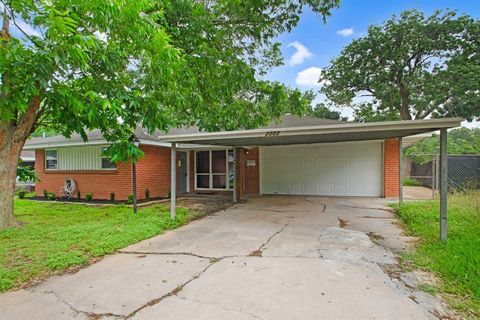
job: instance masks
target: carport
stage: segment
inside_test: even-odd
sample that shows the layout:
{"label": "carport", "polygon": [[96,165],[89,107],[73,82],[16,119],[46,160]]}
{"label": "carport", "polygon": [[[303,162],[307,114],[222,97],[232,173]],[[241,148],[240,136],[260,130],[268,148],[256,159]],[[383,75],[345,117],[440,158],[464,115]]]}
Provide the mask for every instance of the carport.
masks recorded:
{"label": "carport", "polygon": [[[238,164],[244,161],[244,148],[255,147],[305,145],[324,143],[372,141],[390,139],[399,139],[399,159],[402,159],[402,138],[408,136],[440,130],[440,239],[444,242],[447,238],[447,164],[446,158],[447,152],[447,129],[460,126],[462,118],[446,118],[440,119],[397,121],[392,121],[369,123],[345,123],[295,127],[243,130],[162,136],[163,141],[171,143],[171,176],[176,178],[176,149],[178,143],[185,144],[219,146],[226,146],[234,149],[234,180],[233,201],[236,202],[243,197],[240,186],[244,179],[242,169]],[[175,219],[176,205],[176,179],[171,179],[171,217]],[[403,169],[402,161],[398,161],[399,165],[399,203],[403,203],[403,194],[402,190],[403,180],[402,175]]]}

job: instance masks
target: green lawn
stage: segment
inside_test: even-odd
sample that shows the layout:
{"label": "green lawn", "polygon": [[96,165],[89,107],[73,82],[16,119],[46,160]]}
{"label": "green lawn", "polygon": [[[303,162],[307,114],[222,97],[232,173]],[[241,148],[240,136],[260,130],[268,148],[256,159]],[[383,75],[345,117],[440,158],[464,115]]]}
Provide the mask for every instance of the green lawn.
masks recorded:
{"label": "green lawn", "polygon": [[201,214],[181,208],[177,208],[177,218],[174,222],[170,220],[168,206],[158,205],[146,208],[140,208],[138,214],[133,214],[132,208],[121,206],[97,206],[71,205],[56,203],[15,199],[15,213],[18,220],[24,225],[20,228],[0,230],[0,292],[22,285],[49,275],[73,267],[87,264],[93,259],[113,252],[128,245],[161,233],[166,230],[178,227],[199,216]]}
{"label": "green lawn", "polygon": [[441,281],[438,291],[444,294],[454,307],[467,312],[474,317],[480,317],[480,192],[471,192],[464,194],[449,195],[448,216],[448,241],[444,243],[439,243],[439,205],[438,200],[407,202],[396,212],[402,220],[410,233],[420,238],[420,242],[415,253],[407,254],[405,258],[416,266],[437,274]]}

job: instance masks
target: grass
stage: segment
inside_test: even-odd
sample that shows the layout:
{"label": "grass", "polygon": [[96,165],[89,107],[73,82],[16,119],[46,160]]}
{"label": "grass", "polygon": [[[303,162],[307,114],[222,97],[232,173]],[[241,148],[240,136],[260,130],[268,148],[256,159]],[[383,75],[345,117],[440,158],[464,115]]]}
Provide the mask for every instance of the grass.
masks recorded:
{"label": "grass", "polygon": [[133,214],[132,209],[124,206],[95,206],[73,205],[15,199],[15,213],[17,220],[24,225],[19,228],[13,228],[0,231],[0,292],[27,284],[55,273],[59,273],[73,267],[86,265],[93,260],[104,255],[112,253],[119,249],[142,240],[162,233],[167,230],[176,228],[195,218],[199,217],[200,213],[177,207],[177,217],[175,221],[170,220],[168,206],[158,205],[145,208],[139,208],[138,214]]}
{"label": "grass", "polygon": [[403,186],[422,186],[422,184],[419,180],[412,178],[407,178],[409,177],[405,178],[404,178],[403,182]]}
{"label": "grass", "polygon": [[[413,235],[419,237],[420,241],[416,251],[405,256],[405,258],[416,266],[432,272],[438,276],[441,282],[438,289],[456,309],[466,312],[474,317],[480,317],[480,191],[463,193],[449,195],[448,212],[448,241],[442,244],[439,240],[439,205],[438,200],[407,202],[397,209],[397,214],[405,224],[408,232]],[[436,291],[431,287],[429,291]]]}

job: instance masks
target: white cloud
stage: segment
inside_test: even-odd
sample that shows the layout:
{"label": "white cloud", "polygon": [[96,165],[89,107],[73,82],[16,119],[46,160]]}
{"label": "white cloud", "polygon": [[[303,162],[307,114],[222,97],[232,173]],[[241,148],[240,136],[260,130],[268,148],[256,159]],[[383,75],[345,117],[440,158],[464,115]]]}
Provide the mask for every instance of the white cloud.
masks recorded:
{"label": "white cloud", "polygon": [[296,84],[301,86],[316,87],[320,87],[323,85],[327,83],[328,82],[323,81],[319,82],[319,80],[322,69],[318,67],[310,67],[302,71],[298,72],[295,80]]}
{"label": "white cloud", "polygon": [[288,44],[287,47],[293,47],[297,50],[296,51],[291,57],[289,60],[289,65],[294,66],[294,65],[298,65],[304,62],[304,60],[313,56],[313,55],[304,45],[297,41],[293,42]]}
{"label": "white cloud", "polygon": [[352,28],[346,28],[342,29],[336,32],[338,34],[344,37],[346,37],[350,36],[354,33],[354,29]]}

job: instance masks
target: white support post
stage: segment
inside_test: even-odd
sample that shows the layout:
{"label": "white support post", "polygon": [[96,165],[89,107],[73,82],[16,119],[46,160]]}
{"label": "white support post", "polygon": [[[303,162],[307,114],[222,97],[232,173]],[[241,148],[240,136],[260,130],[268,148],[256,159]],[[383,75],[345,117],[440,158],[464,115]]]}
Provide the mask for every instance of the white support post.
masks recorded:
{"label": "white support post", "polygon": [[447,205],[448,187],[447,154],[447,129],[444,128],[440,130],[440,194],[440,239],[442,242],[447,240]]}
{"label": "white support post", "polygon": [[399,204],[402,205],[403,203],[404,198],[403,187],[403,179],[404,169],[403,154],[402,137],[400,137],[399,140],[399,147],[398,145],[399,151],[398,150],[399,156]]}
{"label": "white support post", "polygon": [[170,198],[171,196],[170,213],[171,219],[174,220],[176,215],[176,143],[172,143],[171,146],[171,181]]}
{"label": "white support post", "polygon": [[237,158],[237,147],[234,147],[233,150],[233,202],[236,203],[237,203],[237,172],[236,168]]}

